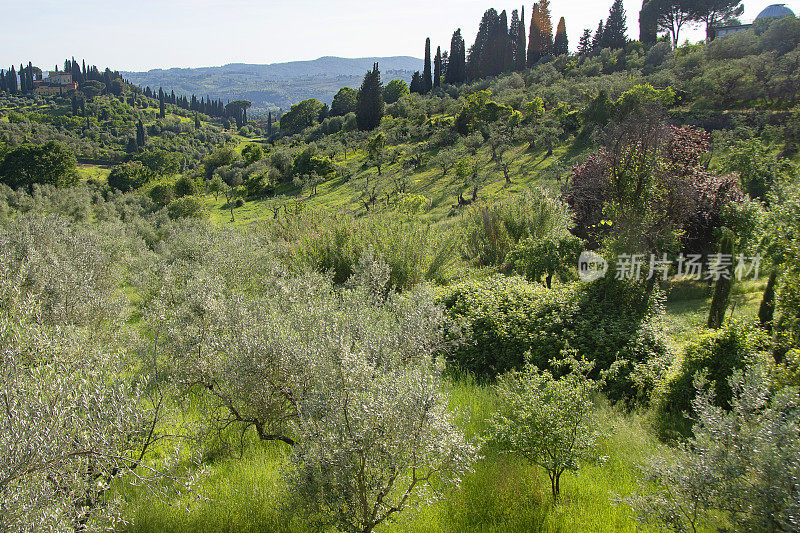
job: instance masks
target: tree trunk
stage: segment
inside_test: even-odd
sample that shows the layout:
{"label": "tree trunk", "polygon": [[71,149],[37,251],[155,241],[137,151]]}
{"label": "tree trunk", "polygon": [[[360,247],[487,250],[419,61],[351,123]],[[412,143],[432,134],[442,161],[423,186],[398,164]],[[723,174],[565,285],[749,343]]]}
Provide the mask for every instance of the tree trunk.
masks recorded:
{"label": "tree trunk", "polygon": [[774,317],[775,303],[775,290],[777,279],[777,271],[773,270],[771,274],[762,299],[758,314],[761,327],[770,333],[772,330]]}
{"label": "tree trunk", "polygon": [[[723,275],[716,283],[715,290],[710,309],[708,324],[709,329],[720,329],[724,322],[725,316],[730,300],[730,295],[733,284],[733,280],[732,276],[724,277]],[[720,253],[727,256],[732,256],[733,252],[733,243],[731,238],[727,236],[722,239],[720,246]]]}

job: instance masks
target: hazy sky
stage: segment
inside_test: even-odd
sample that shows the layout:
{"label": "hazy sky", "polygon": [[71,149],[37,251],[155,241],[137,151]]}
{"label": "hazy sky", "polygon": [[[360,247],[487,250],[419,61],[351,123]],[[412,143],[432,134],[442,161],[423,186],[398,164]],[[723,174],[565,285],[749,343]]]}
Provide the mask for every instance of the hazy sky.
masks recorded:
{"label": "hazy sky", "polygon": [[[0,33],[0,63],[2,67],[30,60],[47,71],[70,55],[102,67],[109,66],[123,70],[146,70],[151,68],[213,66],[236,62],[265,63],[312,59],[322,56],[356,57],[409,55],[419,57],[423,55],[425,37],[431,36],[434,50],[438,44],[447,50],[453,30],[460,27],[469,47],[474,40],[480,18],[487,8],[506,9],[509,14],[521,5],[489,0],[396,0],[391,2],[352,0],[292,0],[288,1],[254,0],[3,0],[3,17],[7,22]],[[584,27],[596,28],[600,19],[607,16],[612,0],[551,0],[554,23],[562,16],[566,17],[571,49],[575,47]],[[638,38],[638,14],[642,0],[625,0],[631,37]],[[774,0],[745,0],[745,20],[750,20]],[[796,13],[800,11],[800,0],[786,2]],[[686,33],[694,39],[700,38],[701,32]],[[526,17],[530,17],[532,2],[526,5]]]}

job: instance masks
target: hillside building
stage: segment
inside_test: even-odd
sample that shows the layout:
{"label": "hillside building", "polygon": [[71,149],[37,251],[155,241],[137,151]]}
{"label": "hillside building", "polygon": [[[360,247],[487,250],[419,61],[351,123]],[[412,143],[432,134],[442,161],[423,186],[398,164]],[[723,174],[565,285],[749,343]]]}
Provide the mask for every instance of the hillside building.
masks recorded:
{"label": "hillside building", "polygon": [[34,86],[33,93],[41,95],[65,95],[72,91],[77,90],[78,84],[74,82],[71,73],[59,71],[50,72],[48,77],[42,80],[34,80]]}
{"label": "hillside building", "polygon": [[[779,19],[788,16],[795,16],[794,12],[784,4],[773,4],[764,9],[756,18],[756,20]],[[714,28],[714,38],[721,37],[742,31],[750,30],[754,24],[749,24],[741,24],[722,26],[718,26]]]}

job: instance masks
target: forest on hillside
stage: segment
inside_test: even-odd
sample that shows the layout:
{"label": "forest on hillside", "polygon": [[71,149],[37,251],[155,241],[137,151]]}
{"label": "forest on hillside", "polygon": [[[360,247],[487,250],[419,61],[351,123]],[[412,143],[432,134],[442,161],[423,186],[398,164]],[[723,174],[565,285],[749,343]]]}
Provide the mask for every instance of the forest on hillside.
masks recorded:
{"label": "forest on hillside", "polygon": [[[364,74],[359,88],[342,87],[330,101],[306,98],[282,113],[259,115],[242,95],[230,101],[134,85],[117,72],[69,59],[63,65],[76,87],[65,94],[39,95],[41,68],[23,64],[0,73],[0,531],[344,531],[348,532],[581,531],[798,531],[800,519],[800,21],[794,16],[763,18],[731,35],[715,36],[714,29],[741,16],[741,2],[645,0],[636,40],[619,0],[596,30],[586,30],[577,50],[567,42],[565,18],[553,25],[547,0],[530,13],[486,11],[472,47],[456,29],[448,49],[425,42],[423,67],[410,82],[386,79],[378,62]],[[695,44],[679,41],[686,24],[707,25],[709,40]]]}

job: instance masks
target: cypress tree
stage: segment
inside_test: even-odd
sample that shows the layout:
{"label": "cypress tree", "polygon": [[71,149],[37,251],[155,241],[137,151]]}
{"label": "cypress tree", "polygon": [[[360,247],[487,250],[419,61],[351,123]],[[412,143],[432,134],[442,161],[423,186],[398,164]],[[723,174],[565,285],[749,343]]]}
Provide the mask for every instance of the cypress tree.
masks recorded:
{"label": "cypress tree", "polygon": [[195,111],[195,130],[199,130],[201,126],[201,124],[199,119],[199,115],[197,111]]}
{"label": "cypress tree", "polygon": [[356,117],[359,129],[363,131],[368,131],[373,130],[379,126],[384,113],[383,88],[378,63],[375,63],[373,70],[367,72],[362,83],[358,97]]}
{"label": "cypress tree", "polygon": [[441,47],[437,47],[436,55],[434,61],[434,71],[433,86],[438,88],[441,84],[442,73],[443,67]]}
{"label": "cypress tree", "polygon": [[553,54],[557,56],[569,54],[569,48],[568,37],[566,29],[565,18],[561,17],[559,21],[554,41],[553,50]]}
{"label": "cypress tree", "polygon": [[73,92],[73,94],[71,98],[72,114],[73,116],[77,116],[78,114],[79,107],[77,98]]}
{"label": "cypress tree", "polygon": [[137,124],[136,129],[136,142],[138,147],[144,147],[146,143],[146,136],[145,129],[140,118]]}
{"label": "cypress tree", "polygon": [[524,19],[524,6],[522,9],[522,18],[520,18],[517,10],[513,10],[511,25],[509,32],[512,45],[512,69],[515,71],[523,71],[527,63],[526,50],[526,35]]}
{"label": "cypress tree", "polygon": [[29,92],[32,92],[34,88],[34,78],[33,67],[31,62],[29,62],[27,69],[26,82],[27,88]]}
{"label": "cypress tree", "polygon": [[425,45],[425,54],[423,76],[423,93],[429,93],[433,86],[431,64],[431,43],[430,38],[427,38]]}
{"label": "cypress tree", "polygon": [[538,2],[534,4],[531,19],[527,56],[527,65],[529,69],[536,65],[542,56],[542,51],[544,47],[543,40],[537,21],[540,17],[540,5]]}
{"label": "cypress tree", "polygon": [[19,88],[21,93],[24,94],[28,92],[27,83],[27,78],[23,64],[21,62],[19,70]]}
{"label": "cypress tree", "polygon": [[474,79],[498,75],[506,69],[506,63],[508,47],[508,33],[507,18],[504,11],[501,16],[493,7],[484,13],[474,45],[470,49],[467,61],[467,78]]}
{"label": "cypress tree", "polygon": [[497,53],[498,60],[501,66],[501,72],[507,72],[512,71],[514,63],[513,58],[513,44],[512,31],[510,28],[506,11],[501,12],[499,21],[498,32],[496,39]]}
{"label": "cypress tree", "polygon": [[449,84],[456,84],[463,83],[466,79],[466,55],[465,42],[461,34],[461,30],[457,29],[454,33],[451,39],[451,46],[445,80]]}
{"label": "cypress tree", "polygon": [[165,95],[163,89],[164,88],[159,88],[159,93],[158,97],[159,101],[159,117],[163,119],[165,118]]}
{"label": "cypress tree", "polygon": [[658,4],[659,0],[643,0],[642,8],[639,15],[640,31],[640,42],[646,45],[651,45],[656,43],[658,36]]}
{"label": "cypress tree", "polygon": [[409,88],[410,92],[418,94],[423,94],[424,90],[424,84],[422,76],[419,71],[415,71],[412,76],[412,79]]}
{"label": "cypress tree", "polygon": [[601,41],[603,48],[622,49],[627,43],[627,29],[626,14],[622,0],[615,0],[611,8],[608,19],[605,24]]}
{"label": "cypress tree", "polygon": [[550,0],[540,0],[539,5],[539,17],[537,20],[544,45],[543,52],[544,55],[548,55],[552,53],[553,41],[553,26],[551,17],[550,4]]}
{"label": "cypress tree", "polygon": [[7,91],[5,73],[4,69],[0,69],[0,93],[8,92]]}
{"label": "cypress tree", "polygon": [[270,110],[268,113],[268,136],[271,137],[273,132],[272,119],[272,113]]}
{"label": "cypress tree", "polygon": [[13,64],[9,73],[9,92],[12,94],[17,94],[18,90],[17,75]]}
{"label": "cypress tree", "polygon": [[601,20],[596,31],[592,40],[592,44],[591,46],[593,53],[599,52],[604,46],[604,22],[605,21]]}

